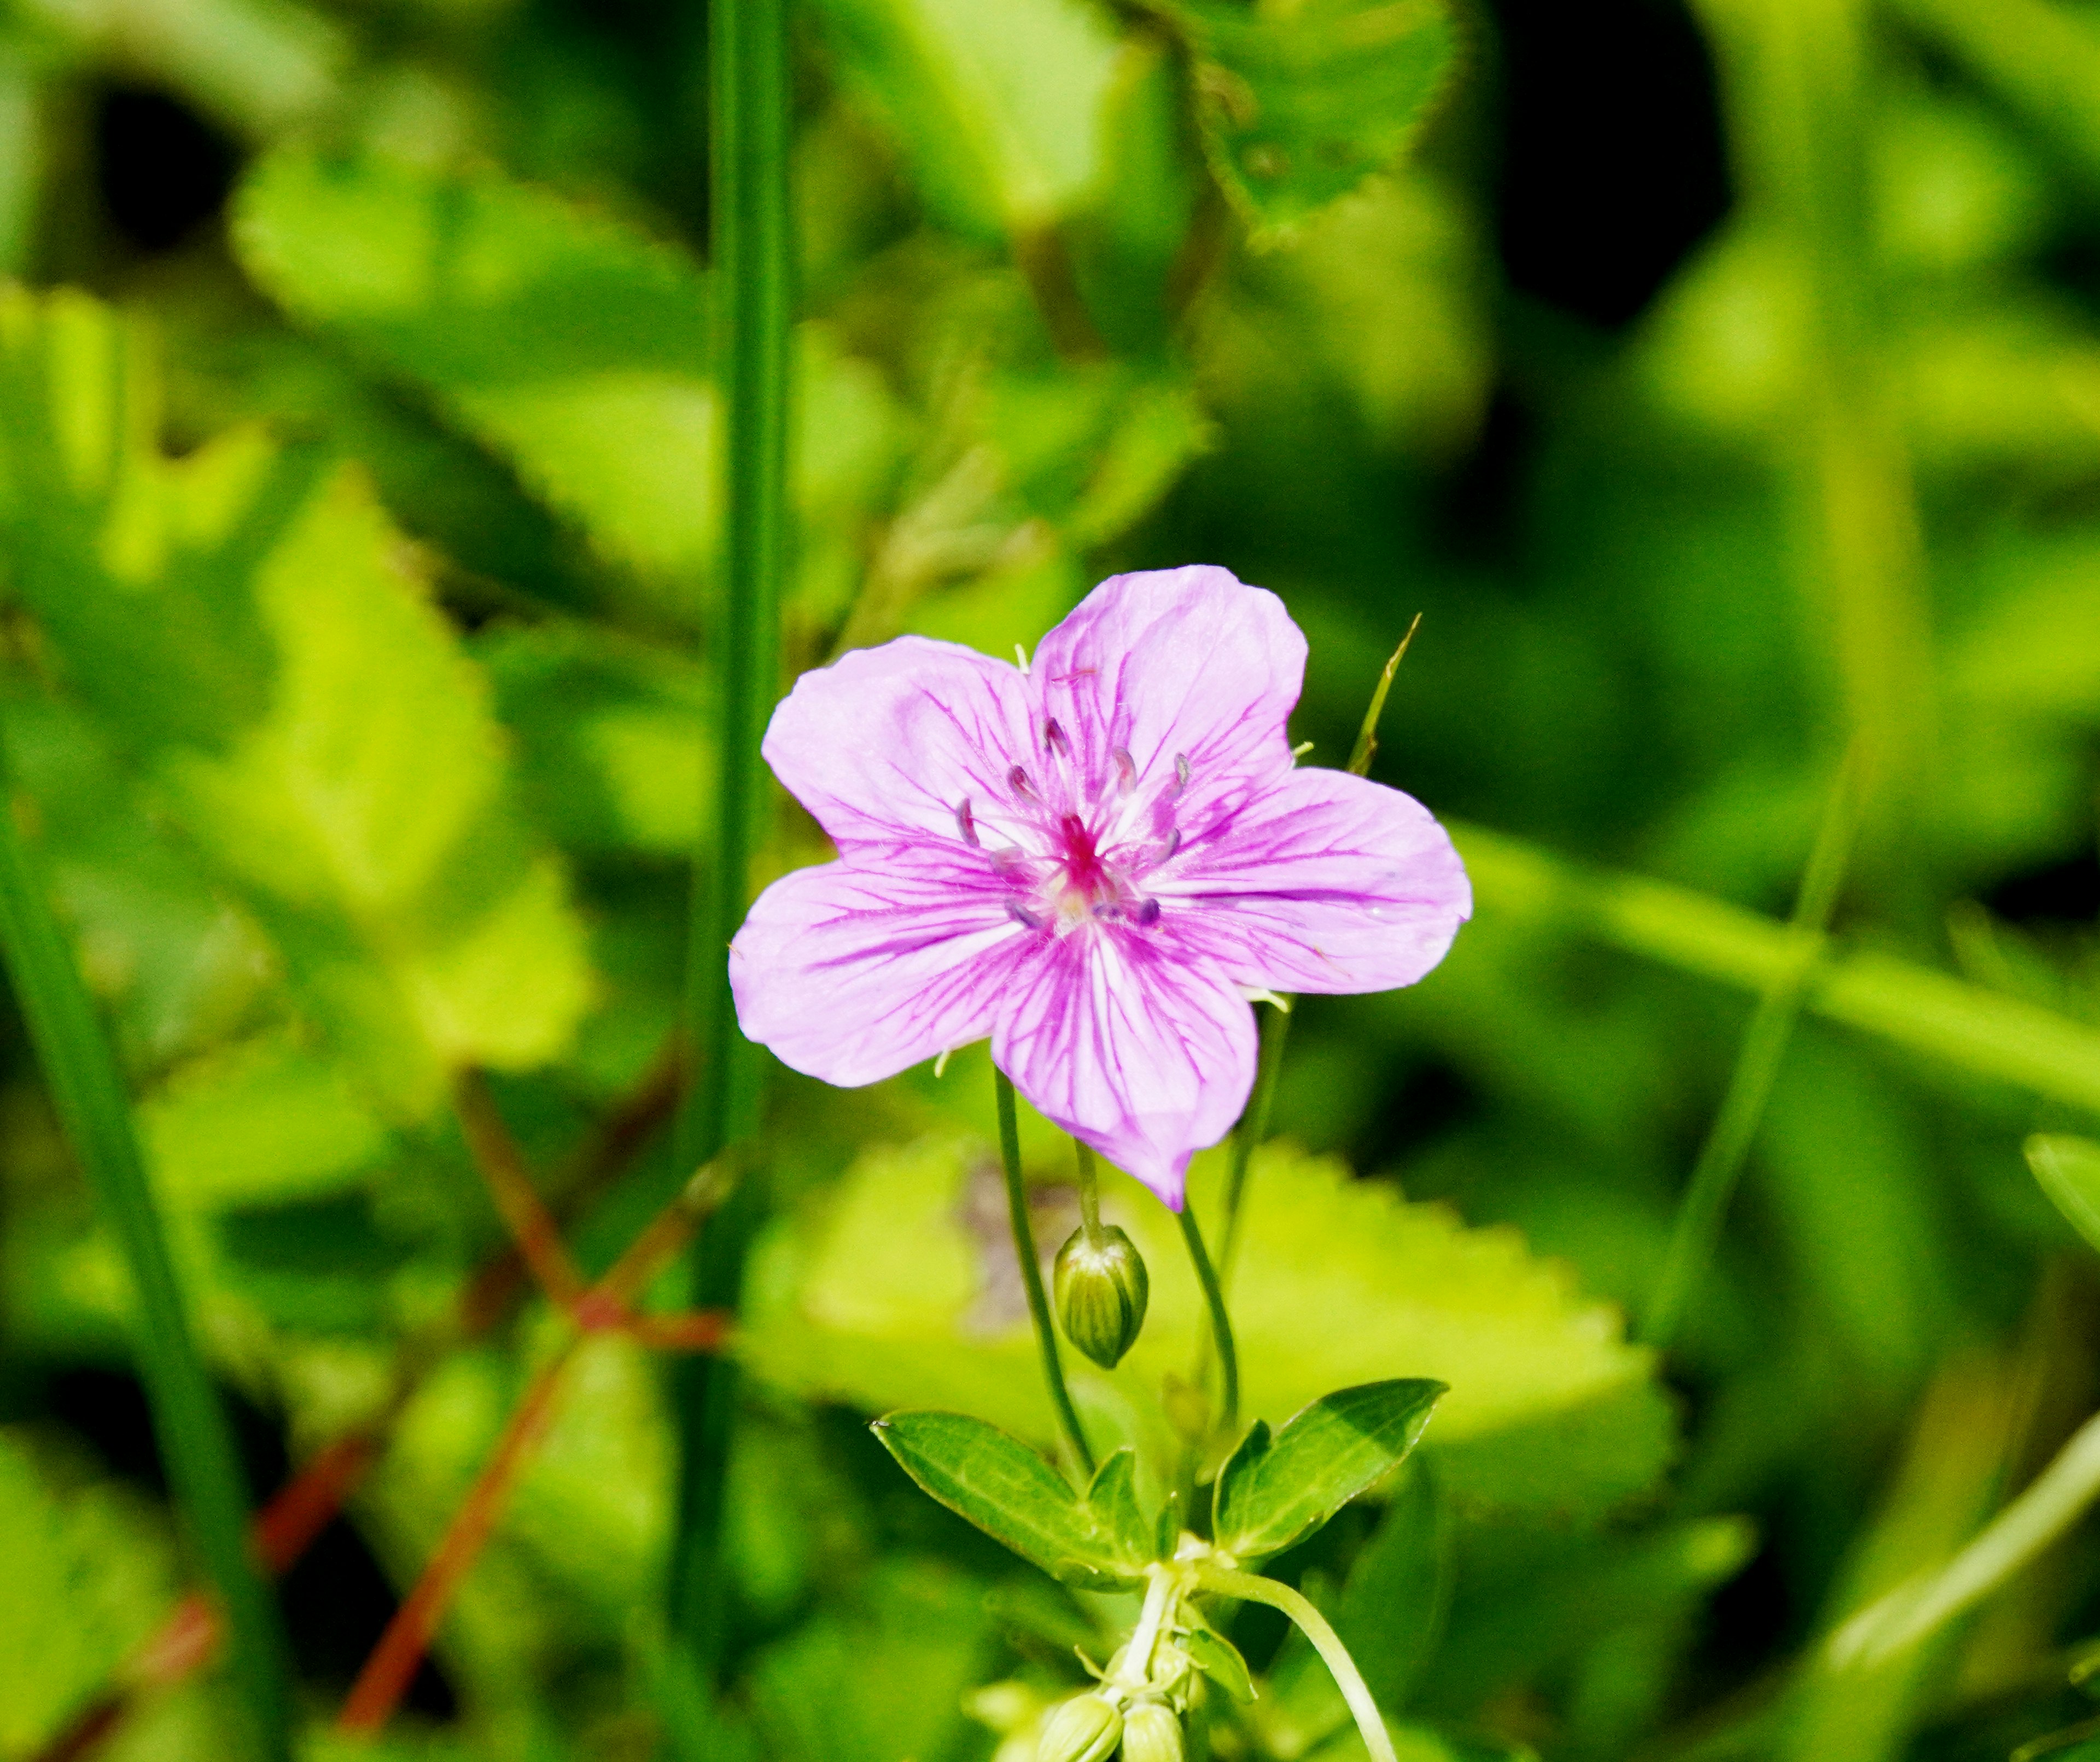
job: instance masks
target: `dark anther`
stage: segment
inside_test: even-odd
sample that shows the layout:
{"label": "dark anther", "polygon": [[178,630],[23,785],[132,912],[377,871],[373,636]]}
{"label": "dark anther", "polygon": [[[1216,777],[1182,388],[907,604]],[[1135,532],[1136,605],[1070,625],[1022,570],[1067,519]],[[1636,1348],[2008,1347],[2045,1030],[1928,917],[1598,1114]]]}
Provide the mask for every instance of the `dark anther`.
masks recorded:
{"label": "dark anther", "polygon": [[1158,921],[1161,915],[1161,907],[1158,899],[1148,898],[1140,905],[1135,914],[1135,922],[1140,926],[1148,926]]}
{"label": "dark anther", "polygon": [[1177,753],[1175,757],[1175,765],[1177,793],[1186,787],[1191,775],[1191,769],[1189,760],[1185,754]]}
{"label": "dark anther", "polygon": [[977,832],[970,800],[967,797],[955,812],[960,835],[967,845],[978,848],[980,841]]}
{"label": "dark anther", "polygon": [[1009,771],[1008,779],[1009,786],[1019,794],[1031,800],[1035,798],[1031,782],[1024,767],[1016,764]]}
{"label": "dark anther", "polygon": [[1067,739],[1059,722],[1054,718],[1048,718],[1045,723],[1043,735],[1045,749],[1069,758],[1070,752]]}
{"label": "dark anther", "polygon": [[1127,794],[1134,788],[1136,779],[1136,770],[1133,758],[1127,749],[1118,746],[1113,749],[1112,756],[1116,767],[1118,784],[1123,793]]}
{"label": "dark anther", "polygon": [[1007,906],[1008,912],[1013,920],[1023,926],[1033,930],[1041,930],[1045,927],[1043,920],[1017,903],[1009,901]]}

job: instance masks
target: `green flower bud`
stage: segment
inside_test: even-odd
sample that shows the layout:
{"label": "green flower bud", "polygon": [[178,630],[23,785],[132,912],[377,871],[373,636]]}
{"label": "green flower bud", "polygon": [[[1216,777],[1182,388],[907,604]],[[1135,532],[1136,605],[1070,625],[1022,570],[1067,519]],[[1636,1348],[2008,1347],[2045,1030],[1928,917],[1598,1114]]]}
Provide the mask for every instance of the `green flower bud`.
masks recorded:
{"label": "green flower bud", "polygon": [[1124,1732],[1123,1721],[1115,1706],[1096,1693],[1086,1693],[1065,1701],[1054,1710],[1045,1722],[1037,1747],[1037,1762],[1103,1762],[1114,1755]]}
{"label": "green flower bud", "polygon": [[1180,1719],[1167,1707],[1158,1701],[1144,1700],[1132,1707],[1123,1722],[1123,1762],[1184,1762],[1184,1742]]}
{"label": "green flower bud", "polygon": [[1074,1232],[1058,1252],[1053,1273],[1056,1299],[1065,1336],[1078,1349],[1104,1368],[1113,1368],[1134,1343],[1142,1326],[1149,1299],[1149,1275],[1141,1256],[1123,1229],[1108,1225],[1090,1243],[1083,1229]]}

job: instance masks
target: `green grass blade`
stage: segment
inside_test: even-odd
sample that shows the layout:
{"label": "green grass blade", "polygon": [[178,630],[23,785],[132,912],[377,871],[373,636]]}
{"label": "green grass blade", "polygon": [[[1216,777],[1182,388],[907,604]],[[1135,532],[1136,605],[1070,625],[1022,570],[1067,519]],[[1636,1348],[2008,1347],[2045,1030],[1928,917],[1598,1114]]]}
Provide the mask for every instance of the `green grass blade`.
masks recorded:
{"label": "green grass blade", "polygon": [[[752,854],[762,841],[770,796],[759,744],[779,691],[779,585],[784,566],[790,360],[789,60],[785,0],[744,0],[710,9],[712,267],[720,328],[716,362],[726,404],[725,598],[729,619],[719,652],[724,702],[714,859],[697,888],[688,957],[687,1022],[695,1077],[675,1135],[681,1168],[695,1168],[756,1128],[763,1064],[737,1029],[725,953],[745,912]],[[724,1633],[721,1508],[736,1393],[735,1367],[725,1358],[694,1358],[680,1377],[681,1463],[677,1531],[673,1539],[670,1618],[690,1663],[705,1676],[718,1665]],[[717,1218],[695,1263],[694,1298],[704,1307],[735,1302],[761,1188],[755,1178],[742,1185],[735,1216]]]}
{"label": "green grass blade", "polygon": [[[1699,977],[1759,992],[1778,982],[1801,957],[1796,933],[1786,925],[1710,897],[1643,878],[1585,869],[1504,836],[1456,824],[1451,829],[1475,881],[1483,922],[1497,918],[1555,925]],[[1862,952],[1833,956],[1819,964],[1803,988],[1803,1007],[1811,1013],[1860,1030],[1973,1075],[1996,1080],[2100,1113],[2100,1030],[2045,1009],[1886,955]]]}
{"label": "green grass blade", "polygon": [[136,1351],[172,1495],[219,1598],[231,1630],[232,1662],[262,1754],[275,1762],[292,1754],[285,1645],[276,1607],[248,1547],[249,1506],[230,1424],[196,1349],[188,1310],[148,1180],[122,1079],[67,940],[55,915],[39,864],[7,803],[0,802],[0,949],[60,1121],[125,1256],[135,1291]]}

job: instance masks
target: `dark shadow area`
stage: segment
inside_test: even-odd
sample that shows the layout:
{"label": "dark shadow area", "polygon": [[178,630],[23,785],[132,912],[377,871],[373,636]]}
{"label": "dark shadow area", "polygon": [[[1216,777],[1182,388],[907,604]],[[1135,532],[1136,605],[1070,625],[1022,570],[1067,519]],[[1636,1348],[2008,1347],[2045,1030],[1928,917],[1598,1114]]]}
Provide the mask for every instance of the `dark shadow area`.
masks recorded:
{"label": "dark shadow area", "polygon": [[98,186],[109,219],[128,243],[141,252],[151,254],[172,250],[219,214],[238,170],[239,154],[233,144],[183,105],[156,90],[114,87],[102,93],[95,115],[94,138]]}

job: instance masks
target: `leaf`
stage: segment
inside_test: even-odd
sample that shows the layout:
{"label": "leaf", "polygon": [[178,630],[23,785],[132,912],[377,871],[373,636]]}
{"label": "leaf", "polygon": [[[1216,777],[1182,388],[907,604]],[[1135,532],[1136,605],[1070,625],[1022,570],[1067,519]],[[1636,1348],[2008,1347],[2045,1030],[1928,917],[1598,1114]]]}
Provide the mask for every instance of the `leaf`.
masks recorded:
{"label": "leaf", "polygon": [[17,291],[0,296],[0,525],[13,547],[16,591],[38,621],[55,669],[109,733],[139,789],[271,934],[305,1006],[390,1111],[416,1115],[435,1103],[447,1067],[465,1062],[515,1069],[548,1061],[563,1051],[590,995],[584,941],[560,868],[530,841],[511,806],[502,744],[482,680],[410,567],[407,550],[355,471],[323,474],[324,458],[237,431],[170,461],[151,444],[152,380],[125,333],[104,308],[76,295],[38,300]]}
{"label": "leaf", "polygon": [[1043,228],[1082,203],[1101,181],[1110,148],[1103,125],[1120,54],[1115,38],[1099,14],[1075,0],[1007,0],[991,8],[970,0],[818,0],[818,8],[842,80],[857,99],[882,120],[903,152],[920,194],[946,225],[990,243]]}
{"label": "leaf", "polygon": [[873,1423],[876,1436],[907,1473],[930,1495],[1061,1582],[1092,1590],[1123,1588],[1139,1583],[1150,1557],[1141,1523],[1133,1531],[1122,1527],[1123,1519],[1135,1515],[1134,1493],[1123,1508],[1132,1459],[1123,1451],[1104,1465],[1095,1486],[1104,1491],[1110,1521],[1076,1497],[1055,1469],[1021,1441],[982,1420],[958,1413],[894,1413]]}
{"label": "leaf", "polygon": [[1273,1438],[1264,1421],[1255,1421],[1220,1472],[1215,1486],[1213,1536],[1218,1546],[1249,1564],[1267,1558],[1312,1535],[1343,1505],[1377,1484],[1410,1453],[1447,1385],[1427,1380],[1407,1378],[1364,1385],[1324,1396],[1297,1415]]}
{"label": "leaf", "polygon": [[[1451,1386],[1425,1442],[1457,1500],[1570,1512],[1604,1509],[1652,1485],[1671,1454],[1674,1423],[1648,1354],[1624,1343],[1616,1313],[1579,1295],[1564,1270],[1533,1258],[1511,1229],[1469,1230],[1445,1208],[1404,1203],[1388,1184],[1353,1180],[1339,1163],[1272,1144],[1255,1156],[1233,1294],[1246,1412],[1277,1423],[1327,1391],[1401,1375],[1432,1377]],[[908,1146],[867,1151],[834,1187],[776,1225],[759,1248],[740,1349],[759,1373],[788,1388],[880,1411],[902,1404],[968,1410],[1039,1443],[1056,1436],[1023,1308],[990,1306],[1005,1248],[1004,1229],[971,1222],[984,1152],[975,1138],[936,1133]],[[1134,1184],[1109,1177],[1105,1213],[1136,1240],[1152,1274],[1149,1322],[1130,1356],[1113,1376],[1073,1366],[1074,1398],[1118,1429],[1153,1407],[1163,1375],[1185,1375],[1185,1343],[1202,1325],[1201,1301],[1171,1217]],[[1213,1151],[1192,1165],[1193,1202],[1202,1215],[1215,1205],[1224,1158]]]}
{"label": "leaf", "polygon": [[0,1429],[0,1533],[7,1548],[7,1592],[0,1600],[0,1654],[9,1661],[0,1674],[0,1751],[11,1756],[37,1755],[151,1633],[177,1587],[171,1549],[132,1502],[107,1484],[65,1486],[33,1453],[22,1433]]}
{"label": "leaf", "polygon": [[712,705],[698,667],[682,657],[577,624],[499,627],[475,644],[474,654],[488,669],[501,719],[515,735],[520,797],[540,824],[566,849],[582,855],[624,852],[686,858],[713,820],[706,810],[713,767]]}
{"label": "leaf", "polygon": [[1157,1558],[1158,1526],[1145,1516],[1136,1487],[1136,1452],[1127,1446],[1116,1450],[1101,1463],[1086,1492],[1085,1503],[1088,1513],[1113,1542],[1120,1557],[1145,1561]]}
{"label": "leaf", "polygon": [[1449,15],[1437,0],[1308,0],[1289,9],[1255,7],[1230,0],[1173,0],[1169,12],[1194,45],[1206,152],[1224,192],[1262,239],[1281,236],[1399,157],[1442,88],[1453,63],[1454,37]]}
{"label": "leaf", "polygon": [[1191,1617],[1191,1624],[1181,1638],[1181,1647],[1193,1664],[1221,1688],[1232,1699],[1242,1705],[1251,1704],[1257,1696],[1246,1663],[1236,1647],[1198,1618]]}
{"label": "leaf", "polygon": [[696,579],[709,563],[717,523],[717,403],[710,380],[706,290],[698,267],[682,251],[493,171],[453,177],[375,156],[345,159],[287,148],[262,159],[237,196],[233,236],[245,267],[261,286],[297,318],[335,331],[370,364],[424,388],[452,420],[510,462],[529,488],[587,532],[606,556],[660,584]]}
{"label": "leaf", "polygon": [[2049,1197],[2088,1244],[2100,1251],[2100,1144],[2089,1139],[2066,1135],[2038,1134],[2027,1138],[2023,1150],[2030,1168]]}

